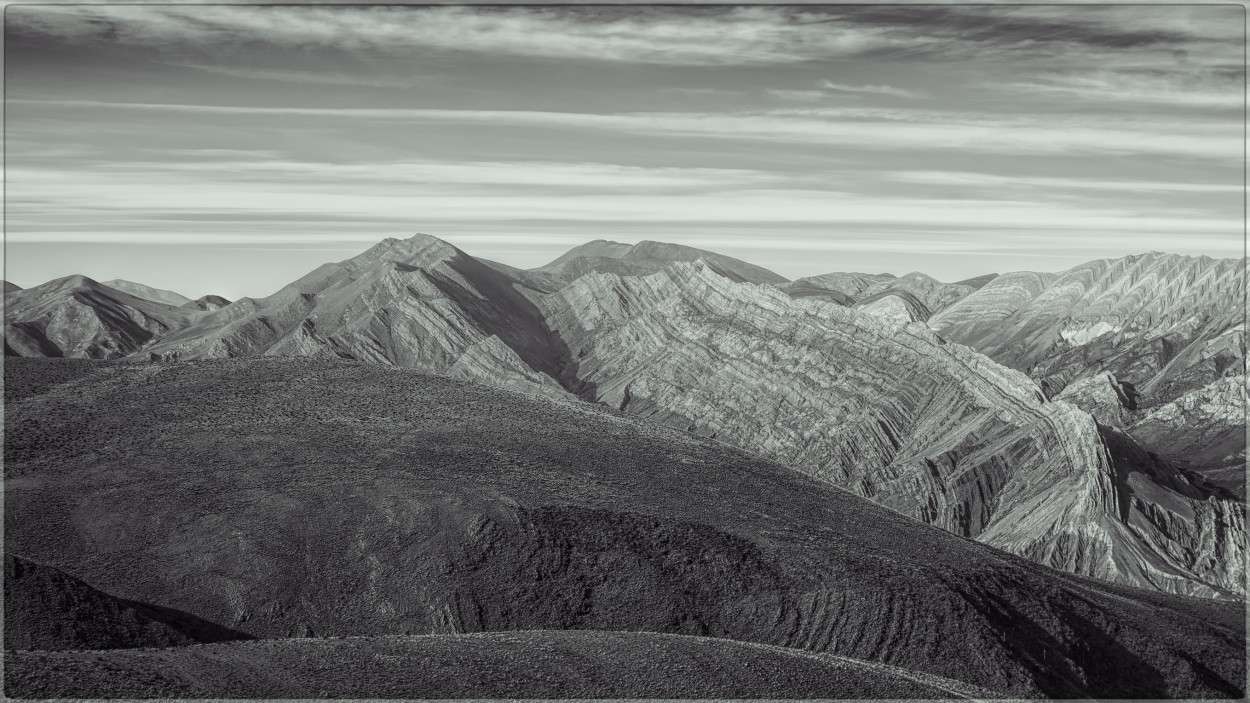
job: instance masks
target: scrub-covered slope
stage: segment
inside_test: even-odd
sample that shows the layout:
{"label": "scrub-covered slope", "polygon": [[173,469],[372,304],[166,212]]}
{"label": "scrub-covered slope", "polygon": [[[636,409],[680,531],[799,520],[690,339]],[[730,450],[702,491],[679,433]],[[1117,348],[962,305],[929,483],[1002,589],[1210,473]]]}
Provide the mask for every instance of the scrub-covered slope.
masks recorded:
{"label": "scrub-covered slope", "polygon": [[1000,697],[966,684],[883,665],[777,647],[712,638],[632,632],[531,631],[487,634],[268,640],[206,647],[96,653],[19,653],[6,656],[7,691],[34,698],[132,698],[157,696],[169,698],[507,698],[748,698],[931,699]]}
{"label": "scrub-covered slope", "polygon": [[[26,389],[6,405],[6,549],[63,570],[116,596],[175,608],[259,637],[433,634],[539,629],[639,631],[717,637],[828,653],[953,678],[1008,695],[1167,697],[1240,695],[1245,643],[1241,605],[1147,592],[1059,572],[906,518],[833,486],[724,445],[589,406],[564,403],[380,364],[298,359],[255,359],[141,364],[99,363],[86,375],[63,374],[52,361],[18,359],[5,365],[6,387]],[[57,374],[53,382],[24,379],[50,368]]]}

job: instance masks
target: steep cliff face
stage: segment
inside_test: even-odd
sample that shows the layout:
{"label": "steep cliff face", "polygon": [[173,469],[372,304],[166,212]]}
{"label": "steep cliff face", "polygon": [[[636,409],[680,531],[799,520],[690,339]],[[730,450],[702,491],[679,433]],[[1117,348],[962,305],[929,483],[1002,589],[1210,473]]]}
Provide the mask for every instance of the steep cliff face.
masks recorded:
{"label": "steep cliff face", "polygon": [[[736,283],[702,263],[676,265],[648,278],[591,274],[545,299],[549,324],[569,346],[572,361],[563,380],[587,398],[761,453],[918,519],[1072,572],[1181,593],[1225,595],[1241,592],[1241,559],[1217,560],[1203,539],[1239,554],[1244,527],[1236,510],[1210,507],[1206,497],[1166,491],[1167,497],[1190,506],[1194,514],[1192,531],[1203,535],[1167,551],[1126,524],[1114,463],[1091,416],[1065,402],[1046,402],[1040,388],[1024,374],[1001,366],[962,345],[946,343],[921,324],[904,324],[818,301],[792,299],[774,288]],[[1177,557],[1177,550],[1201,550],[1199,559]]]}
{"label": "steep cliff face", "polygon": [[5,294],[5,355],[10,356],[75,357],[108,359],[129,355],[147,347],[161,336],[189,326],[195,313],[174,306],[140,297],[102,284],[83,276],[69,276],[27,289]]}
{"label": "steep cliff face", "polygon": [[[1094,698],[1239,697],[1244,683],[1244,622],[1241,604],[1154,593],[1066,574],[925,525],[756,455],[587,404],[562,403],[391,366],[332,360],[258,358],[143,364],[92,362],[67,375],[64,360],[18,359],[6,364],[5,549],[60,569],[116,597],[169,606],[260,638],[420,635],[466,637],[466,633],[593,629],[710,637],[867,661],[960,680],[1011,697]],[[1014,399],[1003,370],[985,389],[968,391],[1020,426],[1054,420],[1068,437],[1089,419],[1063,403],[1046,410],[991,399],[999,391]],[[898,339],[883,347],[895,370],[929,352],[932,340],[870,321],[858,331]],[[772,376],[750,386],[758,406],[769,407]],[[824,340],[815,325],[795,318],[789,334]],[[723,366],[767,352],[752,340]],[[755,659],[770,676],[783,675],[777,666]],[[882,369],[861,364],[868,379]],[[624,321],[615,311],[598,322]]]}
{"label": "steep cliff face", "polygon": [[204,314],[192,327],[165,337],[145,351],[154,358],[185,359],[266,356],[296,356],[355,359],[446,373],[558,397],[568,397],[555,380],[560,350],[543,325],[541,315],[512,279],[435,237],[419,235],[407,240],[390,239],[347,261],[324,265],[266,299],[244,299]]}
{"label": "steep cliff face", "polygon": [[767,269],[727,256],[686,246],[654,241],[644,241],[631,245],[603,240],[597,240],[574,248],[550,263],[533,270],[535,274],[553,276],[566,283],[587,274],[599,272],[614,273],[620,275],[647,275],[654,273],[675,262],[691,262],[702,259],[717,266],[722,270],[744,281],[765,284],[784,284],[787,279]]}
{"label": "steep cliff face", "polygon": [[1002,275],[929,321],[930,326],[945,338],[968,345],[1004,364],[1023,371],[1037,379],[1051,396],[1075,380],[1107,371],[1134,388],[1143,409],[1160,405],[1227,375],[1242,373],[1245,355],[1244,314],[1246,261],[1152,253],[1143,255],[1089,262],[1058,275],[1023,273]]}

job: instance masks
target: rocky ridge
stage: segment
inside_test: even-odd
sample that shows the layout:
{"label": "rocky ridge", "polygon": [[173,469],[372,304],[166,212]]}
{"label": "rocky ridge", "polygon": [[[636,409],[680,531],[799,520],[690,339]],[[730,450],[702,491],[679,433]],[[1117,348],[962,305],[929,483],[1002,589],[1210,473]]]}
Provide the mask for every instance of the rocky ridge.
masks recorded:
{"label": "rocky ridge", "polygon": [[191,323],[194,313],[178,307],[140,297],[99,283],[84,276],[69,276],[26,289],[5,294],[5,354],[9,356],[67,357],[108,359],[130,355],[144,348],[163,336],[186,327]]}
{"label": "rocky ridge", "polygon": [[516,288],[514,280],[433,236],[419,235],[408,240],[387,239],[357,257],[321,267],[263,300],[245,298],[201,316],[194,325],[165,337],[145,351],[155,359],[191,359],[269,356],[304,356],[318,358],[349,358],[434,371],[467,378],[485,379],[504,387],[522,388],[554,397],[568,397],[555,380],[558,345],[550,337],[534,304]]}

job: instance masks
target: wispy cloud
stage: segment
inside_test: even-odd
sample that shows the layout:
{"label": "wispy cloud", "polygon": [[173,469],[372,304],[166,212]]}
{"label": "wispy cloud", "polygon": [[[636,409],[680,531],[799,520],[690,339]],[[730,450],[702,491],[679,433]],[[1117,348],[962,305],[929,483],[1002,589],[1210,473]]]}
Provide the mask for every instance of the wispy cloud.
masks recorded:
{"label": "wispy cloud", "polygon": [[830,7],[689,7],[678,10],[644,7],[352,7],[164,6],[83,5],[77,6],[15,6],[8,14],[13,29],[82,41],[105,40],[179,50],[258,41],[285,47],[333,47],[349,51],[413,52],[428,48],[509,56],[702,66],[774,64],[899,52],[937,56],[981,56],[1010,47],[1027,46],[1041,58],[1058,46],[1078,47],[1082,53],[1113,51],[1127,47],[1184,45],[1195,41],[1232,43],[1229,32],[1201,14],[1175,8],[1140,8],[1118,13],[1079,8],[1047,12],[1010,6],[969,8],[928,6]]}
{"label": "wispy cloud", "polygon": [[85,41],[105,36],[127,43],[170,48],[256,41],[287,47],[333,47],[349,51],[378,51],[411,54],[427,48],[508,56],[702,66],[788,63],[830,53],[852,54],[891,44],[887,31],[850,25],[814,27],[807,23],[809,11],[774,8],[692,8],[679,12],[641,8],[601,8],[591,11],[554,7],[479,8],[463,7],[357,7],[353,8],[205,6],[192,9],[175,6],[143,7],[121,5],[23,8],[9,15],[18,29]]}
{"label": "wispy cloud", "polygon": [[1199,124],[1142,117],[1110,123],[1077,115],[1063,116],[998,115],[932,111],[875,110],[867,111],[817,110],[766,111],[758,113],[647,113],[605,114],[504,110],[454,110],[390,108],[286,108],[67,101],[10,100],[11,105],[252,116],[332,118],[346,122],[371,119],[422,122],[497,124],[546,128],[572,128],[616,131],[652,136],[674,136],[851,146],[863,150],[949,150],[1002,154],[1156,154],[1240,164],[1242,132],[1239,124],[1212,122]]}
{"label": "wispy cloud", "polygon": [[1039,177],[970,172],[936,171],[901,171],[884,175],[888,179],[910,183],[950,186],[966,192],[968,188],[989,188],[1037,191],[1041,189],[1085,192],[1090,191],[1132,193],[1241,193],[1244,189],[1241,183],[1201,183],[1135,180],[1101,180],[1082,178]]}
{"label": "wispy cloud", "polygon": [[825,90],[844,93],[880,95],[913,99],[924,98],[925,94],[917,91],[909,90],[886,85],[865,85],[859,86],[840,84],[830,81],[826,81],[821,85]]}

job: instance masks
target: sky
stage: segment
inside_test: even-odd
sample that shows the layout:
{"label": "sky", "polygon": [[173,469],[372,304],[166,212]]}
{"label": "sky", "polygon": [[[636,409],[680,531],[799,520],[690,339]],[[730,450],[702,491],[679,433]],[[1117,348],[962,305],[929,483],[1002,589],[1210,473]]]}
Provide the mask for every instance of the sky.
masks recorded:
{"label": "sky", "polygon": [[1058,271],[1091,259],[1157,251],[1228,257],[1243,255],[1244,11],[1240,6],[921,6],[511,7],[82,5],[7,7],[5,28],[6,278],[24,287],[70,274],[132,280],[189,295],[264,296],[324,262],[346,259],[384,238],[430,233],[480,257],[528,268],[590,239],[674,241],[737,256],[792,278],[834,271],[925,272],[945,281],[1014,270]]}

